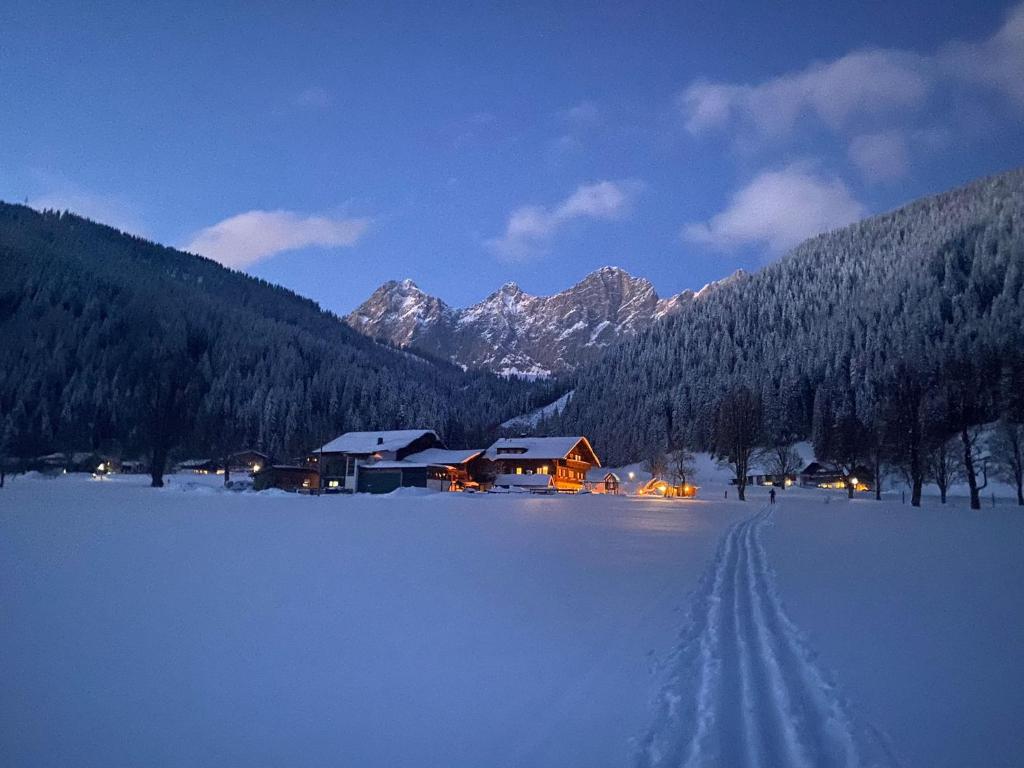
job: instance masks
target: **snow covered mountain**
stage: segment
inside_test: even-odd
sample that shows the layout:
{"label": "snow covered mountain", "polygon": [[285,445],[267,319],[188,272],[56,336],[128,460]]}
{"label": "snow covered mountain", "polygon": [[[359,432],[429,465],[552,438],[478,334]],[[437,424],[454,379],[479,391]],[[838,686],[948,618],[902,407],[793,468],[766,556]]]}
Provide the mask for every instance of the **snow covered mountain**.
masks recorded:
{"label": "snow covered mountain", "polygon": [[[517,284],[508,283],[476,305],[458,310],[419,289],[411,280],[389,281],[378,288],[367,301],[344,319],[353,329],[401,347],[411,347],[464,366],[484,368],[499,373],[542,377],[572,371],[582,363],[598,358],[606,347],[625,337],[630,337],[712,289],[716,284],[661,300],[648,280],[633,276],[618,267],[602,267],[568,289],[550,296],[536,296],[524,292]],[[742,271],[720,282],[732,281],[743,275]]]}

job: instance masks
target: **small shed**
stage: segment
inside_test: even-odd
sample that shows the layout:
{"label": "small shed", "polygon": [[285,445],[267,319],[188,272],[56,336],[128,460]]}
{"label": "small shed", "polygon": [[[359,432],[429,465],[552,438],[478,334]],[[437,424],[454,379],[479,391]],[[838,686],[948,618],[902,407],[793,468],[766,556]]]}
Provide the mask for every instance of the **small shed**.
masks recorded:
{"label": "small shed", "polygon": [[586,473],[586,488],[593,493],[602,494],[618,495],[620,491],[621,481],[620,477],[616,473],[600,468],[593,468]]}

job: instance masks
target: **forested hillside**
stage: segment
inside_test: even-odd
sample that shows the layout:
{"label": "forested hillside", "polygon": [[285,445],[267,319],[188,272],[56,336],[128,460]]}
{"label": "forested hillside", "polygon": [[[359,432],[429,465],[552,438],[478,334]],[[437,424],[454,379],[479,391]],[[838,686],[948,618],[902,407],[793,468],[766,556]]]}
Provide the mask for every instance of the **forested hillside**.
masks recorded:
{"label": "forested hillside", "polygon": [[1002,416],[1022,384],[1024,348],[1024,170],[1014,170],[811,239],[760,272],[720,288],[701,302],[693,303],[581,371],[570,384],[576,391],[568,406],[542,429],[589,434],[602,457],[615,464],[681,445],[712,447],[717,406],[728,391],[744,385],[760,398],[767,442],[810,437],[846,414],[867,425],[884,418],[887,397],[909,378],[927,392],[955,386],[957,390],[936,406],[952,410],[951,400],[959,398],[958,412],[978,422]]}
{"label": "forested hillside", "polygon": [[459,368],[384,347],[354,332],[334,316],[290,291],[224,268],[209,260],[145,241],[75,216],[0,203],[0,448],[15,456],[31,456],[53,450],[112,450],[128,455],[174,450],[207,455],[251,445],[283,458],[298,454],[345,430],[418,426],[437,428],[453,446],[485,443],[498,423],[535,405],[535,386],[482,373],[465,373]]}

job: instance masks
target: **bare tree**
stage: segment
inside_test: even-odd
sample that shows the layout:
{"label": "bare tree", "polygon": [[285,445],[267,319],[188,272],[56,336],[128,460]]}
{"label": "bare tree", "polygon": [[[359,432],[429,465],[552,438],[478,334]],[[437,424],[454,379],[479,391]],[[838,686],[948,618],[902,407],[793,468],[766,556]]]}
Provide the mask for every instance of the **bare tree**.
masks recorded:
{"label": "bare tree", "polygon": [[1024,424],[1016,423],[1003,418],[997,426],[989,442],[989,448],[993,462],[1000,478],[1015,485],[1018,505],[1024,506]]}
{"label": "bare tree", "polygon": [[940,490],[940,500],[942,504],[946,503],[948,490],[951,485],[963,476],[963,465],[957,448],[957,444],[955,439],[937,439],[926,455],[926,461],[928,474]]}
{"label": "bare tree", "polygon": [[769,474],[781,476],[783,480],[782,488],[786,488],[785,479],[791,475],[795,475],[803,466],[803,459],[797,450],[789,445],[781,445],[781,444],[762,449],[758,453],[760,460],[764,462],[765,468]]}
{"label": "bare tree", "polygon": [[820,419],[814,437],[815,455],[821,460],[829,462],[837,473],[843,477],[849,498],[853,498],[859,469],[863,467],[869,452],[871,437],[868,429],[858,417],[853,407],[852,398],[848,398],[840,413]]}
{"label": "bare tree", "polygon": [[163,487],[166,468],[170,453],[193,428],[201,395],[206,385],[200,364],[208,347],[208,340],[203,333],[189,329],[182,329],[184,333],[170,333],[149,341],[150,347],[145,351],[147,368],[139,389],[139,406],[144,435],[151,457],[150,471],[152,487]]}
{"label": "bare tree", "polygon": [[660,450],[654,450],[644,462],[643,467],[646,472],[650,473],[653,479],[664,479],[668,473],[668,461],[664,452]]}
{"label": "bare tree", "polygon": [[2,428],[0,428],[0,490],[4,487],[5,483],[8,459],[7,455],[13,441],[13,424],[9,416],[4,421]]}
{"label": "bare tree", "polygon": [[719,463],[729,467],[733,472],[740,500],[745,502],[745,491],[750,464],[761,438],[762,414],[760,399],[746,387],[741,386],[730,392],[719,402],[714,425],[714,454]]}
{"label": "bare tree", "polygon": [[886,395],[881,407],[885,426],[884,435],[885,452],[891,464],[900,470],[911,489],[911,506],[920,507],[922,490],[926,473],[925,450],[926,415],[925,400],[929,384],[922,374],[904,362],[898,362],[886,376],[882,390]]}
{"label": "bare tree", "polygon": [[988,486],[988,470],[989,456],[984,450],[985,446],[982,440],[982,428],[977,426],[971,427],[963,426],[960,432],[960,438],[963,451],[963,468],[970,492],[970,507],[974,510],[981,510],[980,492]]}
{"label": "bare tree", "polygon": [[684,485],[690,482],[695,472],[694,456],[688,449],[682,447],[671,454],[669,472],[675,485]]}

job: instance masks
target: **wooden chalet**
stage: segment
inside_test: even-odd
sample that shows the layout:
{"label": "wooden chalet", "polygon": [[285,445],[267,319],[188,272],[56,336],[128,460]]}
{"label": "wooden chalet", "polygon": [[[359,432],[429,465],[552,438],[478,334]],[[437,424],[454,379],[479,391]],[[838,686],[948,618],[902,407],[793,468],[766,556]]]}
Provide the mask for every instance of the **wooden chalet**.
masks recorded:
{"label": "wooden chalet", "polygon": [[263,468],[269,466],[272,462],[271,457],[267,454],[254,450],[245,450],[232,454],[228,458],[228,467],[232,473],[241,472],[257,473]]}
{"label": "wooden chalet", "polygon": [[[814,487],[826,489],[847,489],[847,476],[832,466],[818,462],[811,462],[797,475],[800,487]],[[856,491],[867,491],[872,490],[874,480],[872,471],[866,467],[858,467],[850,478],[853,482]]]}
{"label": "wooden chalet", "polygon": [[746,482],[748,486],[762,486],[787,487],[792,485],[797,482],[797,476],[790,474],[786,475],[780,474],[762,473],[747,475]]}
{"label": "wooden chalet", "polygon": [[556,437],[537,437],[501,438],[487,449],[486,456],[493,464],[496,475],[511,482],[518,476],[546,475],[551,477],[550,485],[560,492],[577,492],[585,488],[587,475],[591,469],[602,466],[586,437],[580,436],[560,436]]}

